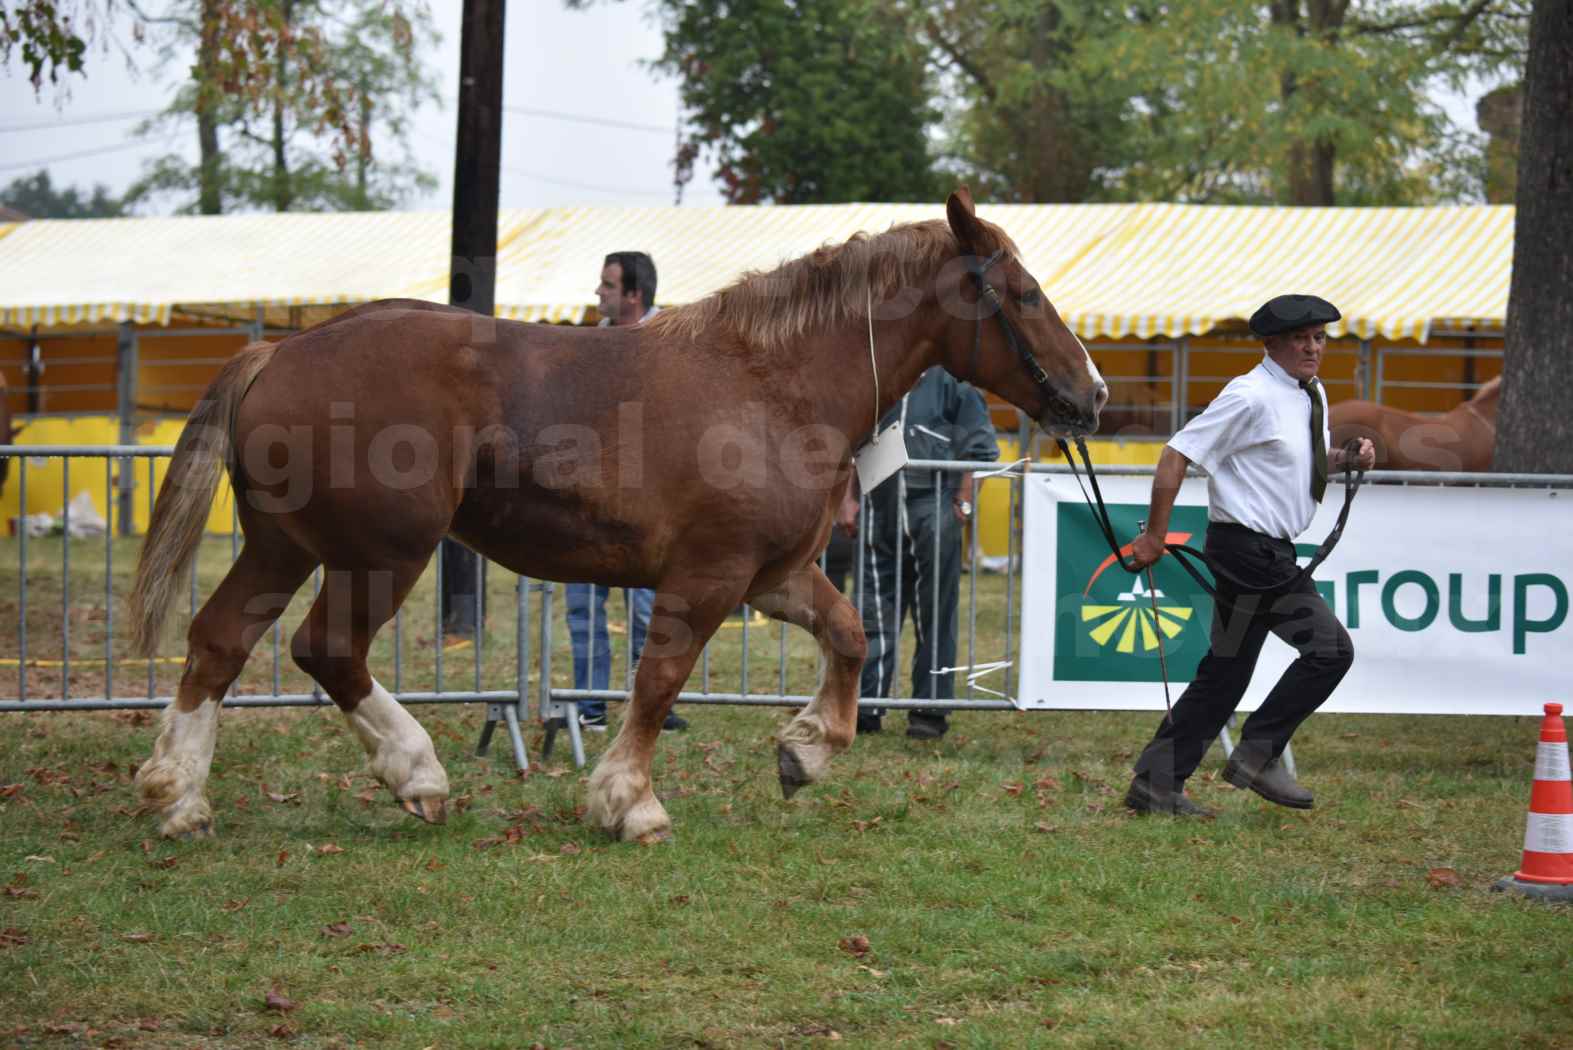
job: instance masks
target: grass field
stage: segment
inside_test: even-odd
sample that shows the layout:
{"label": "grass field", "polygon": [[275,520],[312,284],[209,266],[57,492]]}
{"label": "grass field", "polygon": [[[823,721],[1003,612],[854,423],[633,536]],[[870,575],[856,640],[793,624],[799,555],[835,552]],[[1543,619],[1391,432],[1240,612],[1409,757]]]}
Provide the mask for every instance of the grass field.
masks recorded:
{"label": "grass field", "polygon": [[[585,777],[557,756],[521,778],[505,754],[471,758],[481,710],[418,708],[451,775],[455,800],[448,825],[428,828],[405,818],[359,769],[362,754],[332,709],[227,712],[210,783],[219,832],[215,840],[165,844],[136,806],[129,778],[152,744],[155,717],[145,711],[5,715],[0,723],[0,1046],[748,1047],[818,1045],[957,1047],[1333,1046],[1573,1047],[1573,912],[1488,892],[1491,882],[1517,867],[1534,758],[1536,719],[1314,717],[1295,740],[1303,777],[1319,798],[1309,814],[1278,809],[1215,781],[1216,752],[1191,788],[1222,815],[1209,823],[1130,818],[1119,804],[1133,753],[1153,727],[1150,714],[961,714],[943,742],[908,741],[897,716],[839,760],[829,780],[783,802],[775,783],[772,737],[783,711],[694,707],[690,732],[662,737],[655,786],[676,823],[676,841],[653,848],[613,844],[581,823]],[[29,600],[29,656],[51,658],[65,622],[82,646],[103,648],[103,544],[73,544],[72,601],[61,604],[59,541],[34,541]],[[429,597],[415,601],[402,644],[411,689],[434,663]],[[512,642],[512,578],[493,576],[491,642]],[[751,632],[757,689],[774,691],[780,644],[766,631]],[[0,623],[15,624],[15,545],[0,544]],[[728,629],[712,661],[713,688],[734,687],[738,630]],[[483,681],[512,684],[512,648],[498,643],[483,651]],[[813,648],[788,645],[788,688],[804,692],[814,672]],[[980,621],[998,635],[1003,602],[996,578],[980,578]],[[65,688],[80,696],[102,689],[103,665],[81,665]],[[62,688],[59,668],[30,668],[30,695]],[[202,588],[222,570],[229,544],[208,544]],[[247,687],[271,689],[270,657],[258,652]]]}

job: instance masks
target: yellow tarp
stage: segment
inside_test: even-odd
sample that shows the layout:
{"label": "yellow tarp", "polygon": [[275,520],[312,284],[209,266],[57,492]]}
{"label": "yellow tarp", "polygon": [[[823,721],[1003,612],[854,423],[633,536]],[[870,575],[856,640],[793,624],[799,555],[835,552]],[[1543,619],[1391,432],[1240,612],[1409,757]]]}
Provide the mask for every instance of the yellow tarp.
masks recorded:
{"label": "yellow tarp", "polygon": [[[980,214],[1003,225],[1068,322],[1086,338],[1196,334],[1246,317],[1265,299],[1286,291],[1316,292],[1340,305],[1350,330],[1364,337],[1425,340],[1436,323],[1469,323],[1500,328],[1505,317],[1512,254],[1513,208],[1502,206],[1415,208],[1275,208],[1134,204],[980,206]],[[450,227],[448,214],[386,212],[35,221],[0,229],[0,325],[49,328],[128,321],[163,324],[179,313],[219,312],[248,319],[263,306],[271,323],[288,323],[287,308],[401,296],[447,299]],[[751,269],[765,269],[861,230],[877,233],[895,223],[943,216],[938,205],[513,209],[499,214],[497,313],[520,320],[578,321],[591,306],[602,259],[609,250],[649,250],[658,265],[660,304],[693,302]]]}
{"label": "yellow tarp", "polygon": [[[0,494],[0,520],[4,521],[7,535],[14,534],[17,520],[25,514],[47,513],[59,520],[64,505],[84,492],[112,530],[116,529],[120,471],[131,470],[133,492],[131,506],[135,533],[144,534],[149,518],[150,498],[162,483],[170,461],[167,457],[114,460],[106,472],[105,460],[97,458],[73,458],[68,469],[65,460],[57,457],[13,458],[9,476]],[[16,440],[17,445],[113,445],[119,442],[119,422],[111,416],[85,416],[69,418],[39,418],[27,423]],[[138,428],[137,444],[168,447],[176,442],[185,425],[185,419],[165,419]],[[232,528],[233,497],[227,482],[221,482],[206,525],[207,532],[228,534]],[[26,508],[21,507],[23,485],[19,476],[26,471]]]}

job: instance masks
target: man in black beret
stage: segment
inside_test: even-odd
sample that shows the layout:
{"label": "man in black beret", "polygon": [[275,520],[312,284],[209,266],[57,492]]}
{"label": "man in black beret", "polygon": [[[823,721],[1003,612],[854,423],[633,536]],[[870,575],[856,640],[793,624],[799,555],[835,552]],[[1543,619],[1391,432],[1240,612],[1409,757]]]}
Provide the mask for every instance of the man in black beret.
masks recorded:
{"label": "man in black beret", "polygon": [[[1280,805],[1308,810],[1313,795],[1296,782],[1279,758],[1299,724],[1327,699],[1352,664],[1353,643],[1309,578],[1300,577],[1293,540],[1311,524],[1331,471],[1345,468],[1345,452],[1328,449],[1327,404],[1317,373],[1327,343],[1326,325],[1342,316],[1330,302],[1312,295],[1281,295],[1266,302],[1249,318],[1250,329],[1263,341],[1265,357],[1252,371],[1231,381],[1205,411],[1171,438],[1156,467],[1147,526],[1132,544],[1132,559],[1143,568],[1162,558],[1173,502],[1191,462],[1208,472],[1209,522],[1204,551],[1218,568],[1210,647],[1191,682],[1137,761],[1125,805],[1138,812],[1204,816],[1212,815],[1185,795],[1184,785],[1241,701],[1269,631],[1295,648],[1299,656],[1244,725],[1223,773],[1225,780]],[[1352,464],[1362,469],[1374,467],[1374,446],[1362,440]]]}

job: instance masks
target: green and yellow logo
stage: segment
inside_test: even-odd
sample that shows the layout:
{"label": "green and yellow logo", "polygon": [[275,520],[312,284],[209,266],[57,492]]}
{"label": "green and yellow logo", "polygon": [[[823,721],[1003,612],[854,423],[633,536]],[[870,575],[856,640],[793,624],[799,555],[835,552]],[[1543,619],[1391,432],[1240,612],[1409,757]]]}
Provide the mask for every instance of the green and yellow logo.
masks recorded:
{"label": "green and yellow logo", "polygon": [[[1194,611],[1193,607],[1173,603],[1158,586],[1147,591],[1143,576],[1137,576],[1131,590],[1121,593],[1114,604],[1084,603],[1081,608],[1081,619],[1089,625],[1088,635],[1098,645],[1123,654],[1133,654],[1139,645],[1143,652],[1159,649],[1159,634],[1171,639],[1179,635]],[[1166,542],[1184,543],[1191,537],[1188,532],[1168,532]],[[1130,553],[1128,545],[1121,553],[1125,555]],[[1112,554],[1108,564],[1113,564]]]}
{"label": "green and yellow logo", "polygon": [[[1204,590],[1170,556],[1153,567],[1151,588],[1145,574],[1131,575],[1119,567],[1085,506],[1063,504],[1058,507],[1057,577],[1061,590],[1055,633],[1055,678],[1062,681],[1158,681],[1160,643],[1173,680],[1188,680],[1206,649],[1213,604]],[[1205,507],[1175,507],[1167,539],[1170,543],[1188,543],[1206,532]],[[1146,506],[1115,504],[1108,506],[1118,536],[1134,536]]]}

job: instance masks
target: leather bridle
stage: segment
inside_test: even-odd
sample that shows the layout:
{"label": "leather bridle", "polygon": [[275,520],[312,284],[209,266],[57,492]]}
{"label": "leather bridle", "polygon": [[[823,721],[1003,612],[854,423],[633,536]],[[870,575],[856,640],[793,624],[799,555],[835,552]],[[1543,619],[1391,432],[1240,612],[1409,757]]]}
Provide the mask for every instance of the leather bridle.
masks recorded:
{"label": "leather bridle", "polygon": [[[992,307],[993,316],[997,319],[1007,343],[1045,400],[1046,411],[1068,421],[1079,419],[1082,414],[1069,400],[1055,390],[1046,373],[1005,311],[999,293],[987,279],[986,273],[1006,255],[1006,248],[1001,248],[980,262],[975,255],[964,256],[964,262],[979,291],[980,302],[985,301]],[[977,376],[980,356],[984,310],[979,310],[976,317],[974,341],[971,364],[972,375]]]}

